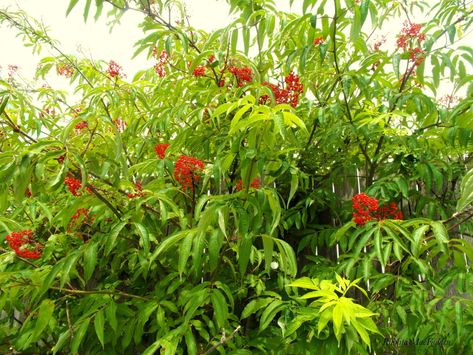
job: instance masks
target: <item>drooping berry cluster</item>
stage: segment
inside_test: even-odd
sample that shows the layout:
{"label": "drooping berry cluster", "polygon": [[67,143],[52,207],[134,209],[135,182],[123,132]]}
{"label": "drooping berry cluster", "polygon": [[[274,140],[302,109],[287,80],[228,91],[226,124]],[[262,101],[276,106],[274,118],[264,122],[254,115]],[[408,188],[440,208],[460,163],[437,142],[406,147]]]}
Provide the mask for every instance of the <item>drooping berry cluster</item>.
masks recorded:
{"label": "drooping berry cluster", "polygon": [[[72,177],[66,177],[65,180],[65,184],[67,185],[69,192],[75,196],[81,196],[80,190],[82,183],[81,181]],[[89,189],[91,188],[86,187],[86,190],[90,193],[92,193],[93,192]]]}
{"label": "drooping berry cluster", "polygon": [[355,223],[360,226],[366,223],[371,220],[398,219],[402,219],[402,212],[398,210],[397,205],[393,202],[386,206],[379,206],[379,202],[376,198],[370,197],[364,193],[356,194],[352,199],[353,207],[353,218]]}
{"label": "drooping berry cluster", "polygon": [[88,122],[86,121],[81,121],[77,123],[74,127],[74,129],[78,132],[79,132],[87,128],[88,128]]}
{"label": "drooping berry cluster", "polygon": [[386,42],[386,36],[382,36],[382,37],[375,41],[373,45],[373,50],[375,51],[379,51],[381,46]]}
{"label": "drooping berry cluster", "polygon": [[[291,71],[289,75],[285,77],[285,87],[282,87],[278,82],[278,85],[271,84],[267,82],[263,82],[263,86],[268,86],[273,93],[275,98],[276,104],[286,103],[291,105],[292,107],[296,107],[298,104],[300,94],[302,94],[303,90],[303,85],[300,81],[299,76],[295,74]],[[260,97],[260,103],[265,104],[269,101],[269,95],[264,95]]]}
{"label": "drooping berry cluster", "polygon": [[201,77],[205,75],[206,67],[201,65],[199,65],[194,69],[193,74],[196,77]]}
{"label": "drooping berry cluster", "polygon": [[119,77],[123,77],[124,75],[122,69],[122,68],[119,64],[112,60],[109,63],[109,65],[106,71],[107,75],[111,78]]}
{"label": "drooping berry cluster", "polygon": [[204,165],[202,161],[196,158],[187,156],[182,156],[175,162],[174,173],[174,177],[181,185],[184,190],[189,189],[193,191],[195,186],[198,182],[200,178],[199,174],[203,171]]}
{"label": "drooping berry cluster", "polygon": [[58,75],[63,76],[67,78],[71,78],[74,74],[74,72],[75,72],[73,67],[67,64],[61,63],[63,64],[58,64],[56,68]]}
{"label": "drooping berry cluster", "polygon": [[15,251],[16,255],[25,258],[34,259],[38,259],[41,257],[41,253],[42,245],[34,240],[33,233],[31,230],[26,230],[19,232],[13,232],[6,236],[6,240],[11,248]]}
{"label": "drooping berry cluster", "polygon": [[236,78],[238,87],[244,86],[243,85],[247,82],[251,82],[252,78],[252,72],[251,68],[247,67],[241,67],[241,68],[234,66],[228,66],[228,71]]}
{"label": "drooping berry cluster", "polygon": [[161,143],[159,144],[157,144],[154,149],[156,153],[160,159],[164,159],[165,157],[166,151],[170,145],[171,144]]}
{"label": "drooping berry cluster", "polygon": [[[250,184],[250,188],[258,189],[261,188],[261,180],[259,177],[255,177]],[[237,191],[241,191],[244,188],[246,188],[246,186],[243,186],[243,183],[241,179],[239,179],[235,187]]]}
{"label": "drooping berry cluster", "polygon": [[78,228],[83,225],[92,225],[94,221],[94,216],[90,216],[90,210],[85,208],[79,208],[76,212],[71,218],[70,222],[68,224],[68,232],[70,232],[77,229]]}
{"label": "drooping berry cluster", "polygon": [[127,194],[128,198],[133,198],[140,197],[144,196],[144,192],[142,190],[142,184],[138,182],[137,182],[133,185],[135,185],[135,190],[136,192],[131,193],[131,192]]}
{"label": "drooping berry cluster", "polygon": [[322,36],[315,38],[313,42],[313,45],[316,46],[322,44],[326,43],[325,42],[325,40],[323,36]]}
{"label": "drooping berry cluster", "polygon": [[155,72],[157,73],[159,77],[164,77],[167,75],[166,68],[165,68],[167,63],[169,59],[169,56],[166,50],[162,50],[158,58],[158,51],[156,47],[154,47],[153,50],[153,57],[155,57],[158,61],[156,65],[154,67]]}
{"label": "drooping berry cluster", "polygon": [[425,59],[425,51],[420,48],[421,44],[425,39],[425,34],[420,32],[422,27],[422,24],[414,24],[406,21],[403,28],[398,36],[397,43],[397,47],[405,52],[406,50],[409,54],[409,60],[417,66],[421,64]]}

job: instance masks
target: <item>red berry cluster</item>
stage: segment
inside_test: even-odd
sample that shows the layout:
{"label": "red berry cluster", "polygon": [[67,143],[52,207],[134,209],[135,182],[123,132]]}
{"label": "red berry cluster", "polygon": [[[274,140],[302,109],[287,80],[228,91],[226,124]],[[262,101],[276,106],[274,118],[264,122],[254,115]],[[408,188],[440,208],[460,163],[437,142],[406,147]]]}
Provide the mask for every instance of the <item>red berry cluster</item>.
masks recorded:
{"label": "red berry cluster", "polygon": [[[258,189],[261,188],[261,179],[258,177],[257,177],[253,179],[250,185],[250,188]],[[242,180],[240,178],[237,183],[235,187],[237,191],[241,191],[244,188]]]}
{"label": "red berry cluster", "polygon": [[82,131],[82,130],[87,128],[88,126],[88,122],[86,121],[81,121],[77,123],[74,127],[75,130],[78,131]]}
{"label": "red berry cluster", "polygon": [[229,66],[228,69],[229,72],[234,75],[234,76],[237,80],[237,83],[238,87],[244,86],[245,82],[251,82],[252,78],[252,72],[251,68],[247,67],[243,67],[239,68],[235,66]]}
{"label": "red berry cluster", "polygon": [[182,186],[184,190],[189,189],[193,191],[195,184],[198,183],[200,177],[199,174],[203,171],[204,165],[202,161],[196,158],[187,156],[181,156],[175,163],[174,173],[174,177]]}
{"label": "red berry cluster", "polygon": [[323,36],[321,36],[316,38],[315,38],[313,42],[313,45],[317,46],[316,45],[324,44],[325,42],[325,40]]}
{"label": "red berry cluster", "polygon": [[[280,85],[281,84],[276,85],[265,82],[264,81],[263,86],[269,86],[275,97],[276,104],[286,103],[291,105],[292,107],[296,107],[298,104],[299,97],[303,90],[303,85],[300,81],[299,76],[295,74],[291,71],[289,75],[285,77],[285,88]],[[260,99],[260,104],[266,104],[269,99],[269,95],[263,95]]]}
{"label": "red berry cluster", "polygon": [[168,53],[164,49],[161,53],[158,58],[157,48],[155,46],[153,49],[153,57],[157,58],[158,60],[157,64],[154,67],[155,72],[157,73],[159,77],[165,77],[167,74],[166,69],[165,67],[168,61],[169,57]]}
{"label": "red berry cluster", "polygon": [[68,232],[72,232],[71,231],[76,229],[80,226],[87,224],[92,225],[94,221],[94,216],[89,215],[90,211],[89,209],[81,208],[80,207],[72,217],[68,225]]}
{"label": "red berry cluster", "polygon": [[171,144],[160,143],[155,146],[155,151],[158,156],[160,159],[164,159],[166,151],[170,145]]}
{"label": "red berry cluster", "polygon": [[367,222],[371,220],[397,219],[401,219],[403,218],[401,210],[399,212],[397,205],[393,202],[386,206],[379,206],[378,199],[370,197],[364,193],[356,194],[352,199],[353,207],[353,216],[354,222],[358,225],[363,225]]}
{"label": "red berry cluster", "polygon": [[107,75],[111,78],[119,77],[123,77],[124,75],[122,71],[122,67],[117,63],[115,61],[111,60],[109,63],[109,65],[106,71]]}
{"label": "red berry cluster", "polygon": [[[82,184],[81,181],[72,177],[66,177],[65,180],[65,184],[67,185],[69,192],[75,196],[81,196],[81,194],[79,191],[81,187]],[[90,193],[92,192],[87,186],[86,190]]]}
{"label": "red berry cluster", "polygon": [[206,68],[204,67],[206,66],[199,65],[194,69],[193,74],[196,77],[201,77],[205,75]]}
{"label": "red berry cluster", "polygon": [[397,43],[398,48],[405,51],[407,50],[409,54],[409,59],[417,66],[421,64],[425,59],[425,51],[420,48],[421,44],[425,39],[425,34],[420,32],[422,27],[422,24],[414,24],[406,21],[400,35],[398,36]]}
{"label": "red berry cluster", "polygon": [[129,193],[127,194],[128,198],[133,198],[140,197],[144,196],[144,192],[142,192],[142,184],[138,182],[136,183],[135,184],[135,188],[137,192],[135,193]]}
{"label": "red berry cluster", "polygon": [[25,258],[34,259],[38,259],[41,257],[41,253],[42,245],[34,240],[33,233],[31,230],[26,230],[19,232],[13,232],[5,237],[11,249],[12,248],[18,256]]}
{"label": "red berry cluster", "polygon": [[379,50],[381,46],[382,45],[386,42],[386,38],[387,37],[383,36],[375,42],[373,46],[374,51],[379,51]]}
{"label": "red berry cluster", "polygon": [[74,72],[74,68],[67,64],[58,64],[56,68],[57,70],[58,75],[63,76],[67,78],[71,78],[73,76]]}

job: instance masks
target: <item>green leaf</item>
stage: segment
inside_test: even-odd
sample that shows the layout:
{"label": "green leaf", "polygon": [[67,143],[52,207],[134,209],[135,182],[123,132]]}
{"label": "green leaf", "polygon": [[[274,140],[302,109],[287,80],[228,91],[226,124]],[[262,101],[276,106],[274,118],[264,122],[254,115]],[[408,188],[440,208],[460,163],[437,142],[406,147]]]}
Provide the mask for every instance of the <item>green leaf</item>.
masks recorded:
{"label": "green leaf", "polygon": [[116,315],[117,305],[117,304],[113,301],[109,303],[105,309],[105,314],[108,322],[113,330],[116,331],[118,330],[118,323]]}
{"label": "green leaf", "polygon": [[265,298],[259,298],[252,300],[246,305],[241,314],[241,315],[240,319],[244,319],[264,308],[270,303],[272,302],[273,298],[267,297],[263,297]]}
{"label": "green leaf", "polygon": [[88,17],[89,13],[92,0],[86,0],[86,3],[83,14],[84,21],[86,24]]}
{"label": "green leaf", "polygon": [[357,319],[353,319],[352,317],[351,321],[351,325],[355,328],[357,332],[360,336],[363,342],[368,345],[369,349],[371,345],[369,336],[367,332],[363,326],[359,323]]}
{"label": "green leaf", "polygon": [[319,336],[321,332],[326,328],[328,323],[332,318],[333,309],[331,308],[327,308],[321,313],[317,326]]}
{"label": "green leaf", "polygon": [[83,259],[84,261],[84,280],[85,282],[89,281],[95,269],[97,262],[97,252],[98,244],[94,243],[90,241],[87,245],[85,250]]}
{"label": "green leaf", "polygon": [[379,262],[384,266],[385,264],[383,259],[382,250],[382,243],[381,238],[382,240],[381,232],[379,227],[377,227],[375,232],[374,235],[374,240],[375,250],[376,256]]}
{"label": "green leaf", "polygon": [[66,18],[72,10],[77,4],[79,0],[71,0],[67,9],[66,14]]}
{"label": "green leaf", "polygon": [[286,307],[286,304],[282,301],[275,299],[267,307],[263,312],[260,319],[259,330],[260,332],[267,328],[276,315]]}
{"label": "green leaf", "polygon": [[253,239],[252,235],[248,234],[245,234],[241,239],[240,244],[239,242],[238,259],[239,269],[242,276],[246,273],[247,266],[249,262]]}
{"label": "green leaf", "polygon": [[48,299],[44,299],[41,303],[38,310],[38,317],[34,329],[31,340],[34,341],[38,340],[41,335],[43,331],[49,323],[52,317],[55,308],[52,300]]}
{"label": "green leaf", "polygon": [[107,237],[105,243],[104,252],[105,256],[108,256],[115,246],[117,238],[123,228],[127,225],[128,221],[122,221],[115,225]]}
{"label": "green leaf", "polygon": [[4,111],[9,100],[9,99],[8,95],[5,99],[3,99],[0,105],[0,116],[2,115]]}
{"label": "green leaf", "polygon": [[361,21],[362,25],[363,25],[366,19],[368,12],[370,4],[370,0],[362,0],[362,1],[360,5],[360,9]]}
{"label": "green leaf", "polygon": [[198,354],[197,349],[197,345],[192,331],[190,327],[189,328],[185,334],[185,340],[187,352],[185,353],[191,355],[196,355]]}
{"label": "green leaf", "polygon": [[181,242],[179,248],[178,270],[179,274],[182,275],[186,269],[187,262],[189,257],[191,253],[192,244],[194,239],[194,233],[190,233],[184,237]]}
{"label": "green leaf", "polygon": [[65,259],[63,266],[60,271],[62,275],[60,281],[60,287],[62,288],[66,282],[70,281],[70,274],[72,269],[75,265],[80,255],[81,254],[77,251],[70,254]]}
{"label": "green leaf", "polygon": [[211,302],[213,306],[214,312],[214,318],[219,329],[224,329],[228,318],[228,308],[226,300],[224,296],[221,291],[217,289],[213,289],[211,296]]}
{"label": "green leaf", "polygon": [[294,195],[297,190],[299,181],[299,177],[298,176],[297,171],[291,170],[291,185],[288,199],[287,206],[289,206],[289,204]]}
{"label": "green leaf", "polygon": [[273,260],[273,256],[274,242],[272,238],[263,235],[262,237],[264,253],[265,265],[265,270],[268,271],[270,270],[270,265]]}
{"label": "green leaf", "polygon": [[134,222],[133,224],[137,230],[141,238],[141,244],[142,244],[145,255],[148,255],[150,251],[150,240],[148,232],[145,226],[140,223]]}
{"label": "green leaf", "polygon": [[223,244],[223,238],[219,230],[214,230],[209,239],[209,267],[211,272],[216,270],[220,256],[220,250]]}
{"label": "green leaf", "polygon": [[443,223],[435,221],[434,220],[431,224],[434,236],[436,238],[438,246],[443,253],[447,253],[447,249],[446,244],[448,244],[448,233]]}
{"label": "green leaf", "polygon": [[354,14],[350,35],[350,41],[355,42],[359,36],[362,26],[362,20],[360,10],[358,6],[355,6],[354,10]]}
{"label": "green leaf", "polygon": [[473,167],[465,175],[462,180],[460,188],[460,197],[457,202],[456,211],[461,212],[473,203]]}
{"label": "green leaf", "polygon": [[421,249],[421,245],[423,241],[425,233],[429,228],[429,226],[427,225],[423,225],[414,231],[413,235],[413,239],[411,243],[411,251],[414,257],[419,257]]}
{"label": "green leaf", "polygon": [[53,355],[54,355],[63,348],[67,340],[68,341],[70,338],[70,332],[71,331],[67,330],[60,335],[56,343],[52,349],[53,351]]}
{"label": "green leaf", "polygon": [[317,279],[311,279],[307,277],[303,277],[296,280],[290,283],[289,286],[294,287],[304,288],[314,290],[319,290],[319,280]]}
{"label": "green leaf", "polygon": [[77,329],[75,330],[71,345],[71,353],[75,355],[78,351],[80,345],[88,329],[88,327],[90,322],[90,318],[85,318]]}
{"label": "green leaf", "polygon": [[104,322],[105,322],[103,310],[99,310],[96,314],[94,320],[94,326],[97,337],[99,340],[102,346],[103,349],[104,347]]}

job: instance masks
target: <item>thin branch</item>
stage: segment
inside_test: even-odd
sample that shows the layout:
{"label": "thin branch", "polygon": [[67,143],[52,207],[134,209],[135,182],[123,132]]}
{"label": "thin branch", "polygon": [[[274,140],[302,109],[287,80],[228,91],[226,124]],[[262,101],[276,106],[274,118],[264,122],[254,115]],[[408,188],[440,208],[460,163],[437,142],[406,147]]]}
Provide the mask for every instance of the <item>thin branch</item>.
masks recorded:
{"label": "thin branch", "polygon": [[222,336],[222,337],[218,343],[214,345],[204,353],[203,354],[203,355],[207,355],[210,354],[220,346],[228,342],[234,338],[238,331],[239,332],[241,328],[240,324],[227,338],[224,333]]}
{"label": "thin branch", "polygon": [[139,299],[145,301],[149,301],[150,299],[149,298],[120,291],[112,290],[98,290],[92,291],[80,290],[72,289],[57,287],[50,287],[50,289],[51,289],[62,292],[71,294],[84,295],[101,294],[121,296],[126,298],[130,298]]}

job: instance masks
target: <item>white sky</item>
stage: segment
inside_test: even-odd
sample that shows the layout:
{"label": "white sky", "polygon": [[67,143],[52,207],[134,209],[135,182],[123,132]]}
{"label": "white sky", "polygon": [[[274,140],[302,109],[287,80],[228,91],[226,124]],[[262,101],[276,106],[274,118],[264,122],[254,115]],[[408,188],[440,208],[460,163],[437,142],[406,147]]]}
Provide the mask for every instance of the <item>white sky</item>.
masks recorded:
{"label": "white sky", "polygon": [[[96,23],[93,18],[95,10],[92,5],[91,14],[87,23],[84,23],[82,15],[84,4],[83,0],[79,2],[66,19],[65,13],[70,0],[0,0],[0,8],[8,7],[12,10],[19,8],[24,10],[31,16],[42,21],[50,29],[49,33],[52,38],[59,40],[60,46],[66,53],[77,54],[81,52],[85,55],[94,59],[114,60],[122,66],[129,79],[139,70],[153,66],[153,60],[145,58],[143,54],[132,60],[135,42],[145,37],[138,26],[142,18],[137,12],[128,11],[122,19],[122,24],[115,27],[110,34],[105,13]],[[23,46],[21,39],[15,37],[17,32],[2,25],[0,29],[0,42],[2,46],[2,51],[0,55],[0,65],[5,73],[9,64],[19,65],[19,73],[22,77],[32,79],[33,75],[40,58],[51,55],[45,45],[40,56],[33,56],[31,49]],[[229,8],[225,0],[184,0],[187,5],[191,26],[208,31],[226,26],[230,21],[228,13]],[[394,46],[395,37],[402,25],[402,23],[385,23],[383,29],[388,36],[387,47]],[[278,7],[285,11],[289,10],[288,0],[278,0]],[[473,37],[471,33],[462,40],[463,44],[468,44]],[[293,10],[299,12],[302,1],[296,1]],[[64,78],[58,78],[59,82],[68,83]],[[423,22],[420,18],[413,22]]]}
{"label": "white sky", "polygon": [[[134,52],[134,43],[144,37],[142,32],[138,25],[143,18],[137,13],[129,11],[122,19],[122,25],[116,26],[110,34],[104,7],[104,12],[96,23],[93,18],[94,10],[92,5],[88,21],[85,24],[82,16],[84,5],[84,0],[79,2],[66,19],[65,14],[70,0],[0,0],[0,8],[9,7],[11,11],[20,8],[32,17],[42,21],[49,29],[49,36],[60,41],[60,47],[67,53],[77,54],[81,52],[95,59],[114,60],[123,66],[125,73],[131,78],[136,71],[153,65],[153,61],[147,60],[143,54],[132,60],[131,58]],[[20,38],[15,37],[18,32],[3,25],[0,29],[0,42],[3,48],[0,57],[0,65],[5,72],[9,64],[19,65],[21,75],[28,78],[32,77],[39,59],[50,55],[45,45],[40,56],[34,57],[30,48],[25,48]],[[193,27],[210,31],[228,24],[228,6],[224,0],[186,0],[190,17],[190,22]]]}

